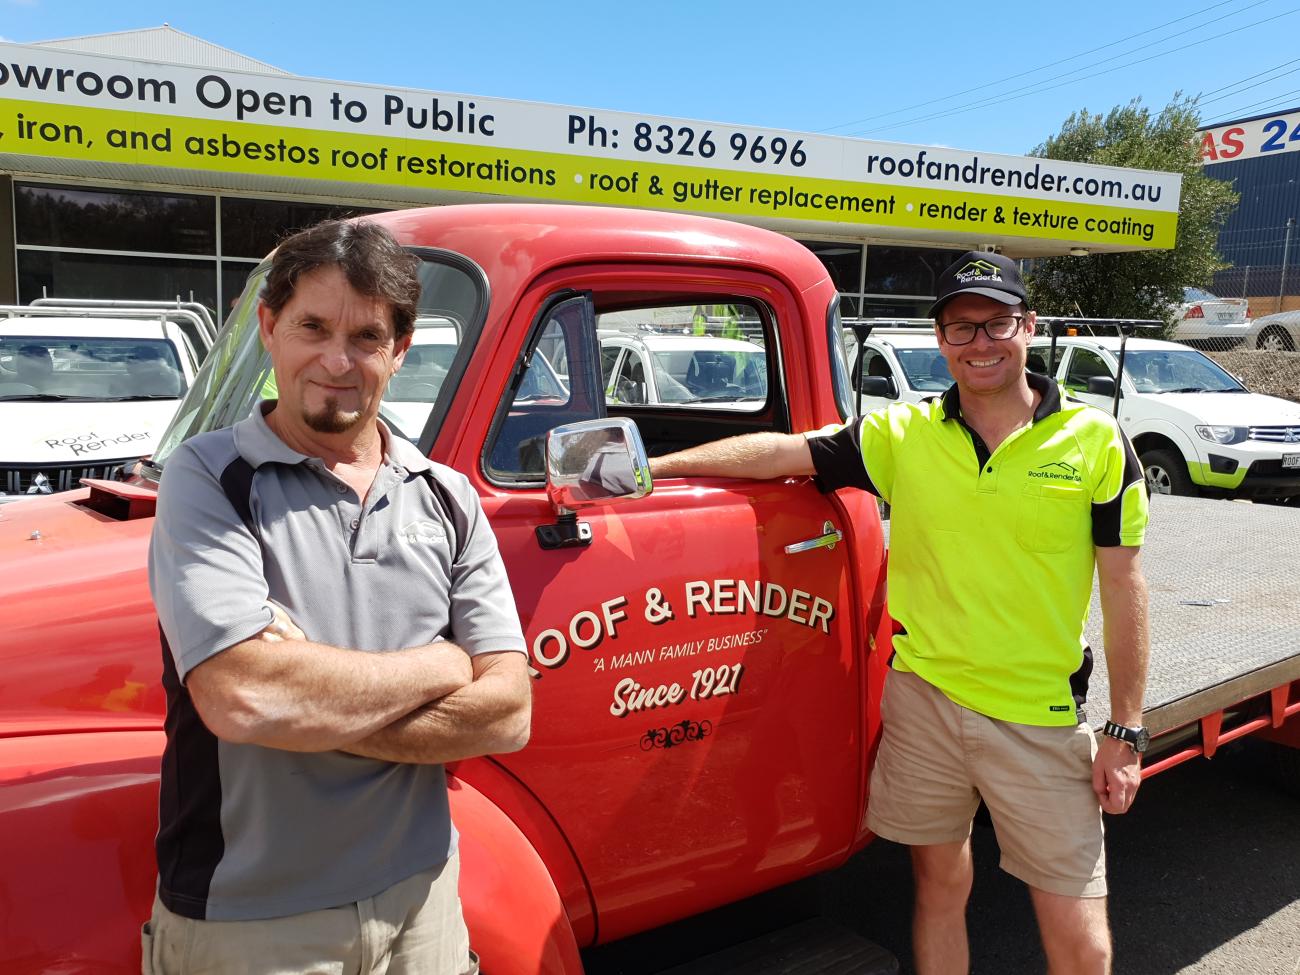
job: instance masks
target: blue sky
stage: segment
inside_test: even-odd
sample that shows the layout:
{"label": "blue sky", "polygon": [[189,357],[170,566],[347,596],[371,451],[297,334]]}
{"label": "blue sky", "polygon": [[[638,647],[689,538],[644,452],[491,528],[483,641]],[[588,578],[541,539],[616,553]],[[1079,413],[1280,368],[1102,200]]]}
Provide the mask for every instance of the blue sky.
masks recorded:
{"label": "blue sky", "polygon": [[1087,3],[1011,3],[979,5],[951,0],[920,2],[708,2],[525,2],[490,0],[398,4],[287,0],[182,3],[63,0],[0,0],[0,38],[21,42],[157,26],[164,23],[297,74],[337,80],[510,98],[1010,153],[1027,152],[1079,108],[1101,113],[1138,95],[1150,106],[1162,107],[1176,91],[1204,94],[1203,121],[1212,122],[1300,106],[1300,0],[1091,0]]}

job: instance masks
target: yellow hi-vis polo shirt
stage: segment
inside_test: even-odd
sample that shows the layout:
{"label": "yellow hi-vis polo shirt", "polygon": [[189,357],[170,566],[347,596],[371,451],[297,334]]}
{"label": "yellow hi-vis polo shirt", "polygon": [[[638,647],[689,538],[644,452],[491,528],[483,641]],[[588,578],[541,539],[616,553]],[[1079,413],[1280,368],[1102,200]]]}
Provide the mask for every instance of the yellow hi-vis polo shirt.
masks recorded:
{"label": "yellow hi-vis polo shirt", "polygon": [[1132,447],[1112,416],[1091,406],[1062,398],[1060,388],[1047,377],[1028,373],[1029,385],[1042,396],[1031,425],[1016,430],[992,453],[962,416],[957,386],[926,404],[895,404],[832,431],[811,433],[807,442],[824,488],[860,487],[878,495],[892,505],[888,575],[888,609],[904,631],[894,636],[893,668],[916,673],[961,706],[1000,720],[1033,725],[1072,725],[1085,699],[1093,657],[1084,637],[1094,574],[1095,546],[1141,546],[1147,522],[1148,502],[1141,467]]}

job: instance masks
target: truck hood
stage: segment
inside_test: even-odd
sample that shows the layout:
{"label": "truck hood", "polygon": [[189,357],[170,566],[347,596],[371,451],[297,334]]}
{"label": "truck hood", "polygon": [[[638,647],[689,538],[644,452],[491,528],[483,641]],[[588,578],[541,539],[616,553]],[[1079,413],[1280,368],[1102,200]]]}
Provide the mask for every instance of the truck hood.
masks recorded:
{"label": "truck hood", "polygon": [[147,456],[154,451],[158,439],[177,409],[179,399],[129,402],[0,402],[0,464],[39,464],[100,463],[104,461]]}
{"label": "truck hood", "polygon": [[4,592],[5,620],[0,636],[0,738],[23,734],[107,728],[152,728],[160,726],[165,704],[157,624],[147,583],[146,562],[152,516],[120,521],[85,506],[89,491],[85,488],[0,505],[0,592]]}
{"label": "truck hood", "polygon": [[1152,400],[1177,409],[1203,424],[1242,426],[1268,426],[1289,425],[1300,426],[1300,404],[1279,398],[1255,393],[1170,393],[1166,394],[1150,394]]}

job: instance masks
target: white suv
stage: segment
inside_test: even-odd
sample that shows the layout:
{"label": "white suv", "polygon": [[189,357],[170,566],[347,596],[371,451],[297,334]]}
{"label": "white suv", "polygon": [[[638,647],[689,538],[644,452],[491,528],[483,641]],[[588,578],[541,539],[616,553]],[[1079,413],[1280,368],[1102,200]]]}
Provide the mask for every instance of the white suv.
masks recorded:
{"label": "white suv", "polygon": [[[1219,496],[1294,503],[1300,498],[1300,403],[1251,392],[1209,357],[1178,343],[1133,337],[1127,342],[1119,412],[1121,425],[1135,445],[1152,493]],[[1056,376],[1070,395],[1111,412],[1120,339],[1108,336],[1070,336],[1058,338]],[[1048,359],[1049,338],[1034,338],[1030,353]]]}

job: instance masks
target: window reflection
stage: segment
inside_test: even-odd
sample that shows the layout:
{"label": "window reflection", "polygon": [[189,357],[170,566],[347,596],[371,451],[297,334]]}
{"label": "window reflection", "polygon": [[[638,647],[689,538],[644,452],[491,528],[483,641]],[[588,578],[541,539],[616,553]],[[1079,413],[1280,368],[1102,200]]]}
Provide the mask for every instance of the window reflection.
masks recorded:
{"label": "window reflection", "polygon": [[960,255],[959,251],[924,248],[909,248],[871,245],[867,252],[865,293],[904,296],[932,296],[936,294],[938,276]]}
{"label": "window reflection", "polygon": [[268,254],[284,237],[328,219],[339,219],[382,211],[371,208],[271,200],[223,198],[221,202],[223,256],[259,259]]}
{"label": "window reflection", "polygon": [[154,300],[195,300],[214,310],[216,303],[216,260],[158,258],[25,250],[17,251],[19,302],[26,303],[41,297]]}
{"label": "window reflection", "polygon": [[18,244],[98,249],[210,255],[215,253],[215,206],[213,197],[134,191],[90,189],[15,183],[14,198]]}
{"label": "window reflection", "polygon": [[818,257],[826,268],[837,290],[841,292],[855,293],[859,291],[863,252],[863,245],[854,242],[810,241],[800,241]]}

